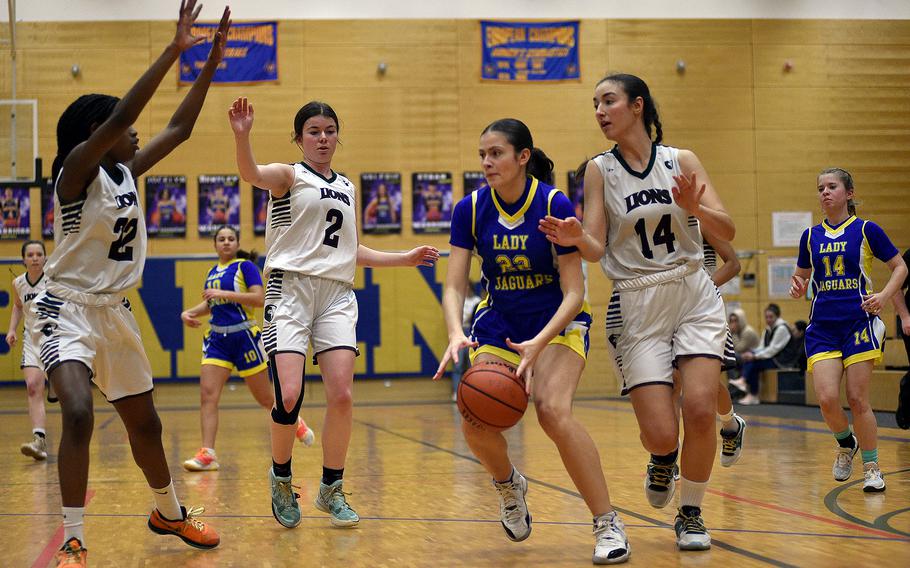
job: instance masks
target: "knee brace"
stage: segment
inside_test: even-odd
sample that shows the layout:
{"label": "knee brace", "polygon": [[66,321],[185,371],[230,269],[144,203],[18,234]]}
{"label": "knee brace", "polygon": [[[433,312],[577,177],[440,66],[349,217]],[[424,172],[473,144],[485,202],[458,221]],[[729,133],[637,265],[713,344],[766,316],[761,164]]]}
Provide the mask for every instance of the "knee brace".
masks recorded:
{"label": "knee brace", "polygon": [[305,384],[304,376],[305,372],[305,362],[301,377],[301,387],[299,396],[293,408],[290,412],[286,411],[284,407],[280,379],[278,374],[274,356],[270,356],[268,366],[269,376],[272,381],[275,395],[275,408],[272,409],[271,414],[272,419],[276,424],[289,425],[293,425],[297,423],[299,412],[302,402],[304,396]]}

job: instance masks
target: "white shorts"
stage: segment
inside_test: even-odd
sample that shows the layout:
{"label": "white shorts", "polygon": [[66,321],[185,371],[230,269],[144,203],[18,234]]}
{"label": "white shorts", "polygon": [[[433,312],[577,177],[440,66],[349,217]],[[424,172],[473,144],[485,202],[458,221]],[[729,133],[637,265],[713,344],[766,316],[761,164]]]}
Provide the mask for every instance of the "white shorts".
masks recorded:
{"label": "white shorts", "polygon": [[724,307],[719,291],[704,270],[696,270],[684,276],[642,288],[615,291],[609,303],[606,320],[606,331],[608,346],[623,382],[622,391],[623,396],[636,387],[651,384],[673,384],[673,364],[681,357],[703,356],[717,359],[723,363],[728,332]]}
{"label": "white shorts", "polygon": [[89,300],[92,295],[72,291],[63,295],[59,289],[53,293],[49,290],[41,292],[31,303],[30,313],[32,345],[38,351],[41,367],[49,374],[56,366],[69,361],[81,361],[92,373],[92,380],[109,402],[151,391],[153,387],[151,366],[144,350],[138,326],[125,298],[113,295],[100,296],[110,300],[105,304],[87,305],[73,300]]}
{"label": "white shorts", "polygon": [[333,349],[348,349],[357,353],[356,328],[358,317],[358,305],[351,285],[347,283],[278,269],[274,269],[269,273],[263,313],[264,322],[262,341],[266,353],[271,357],[280,352],[294,352],[307,356],[308,343],[312,343],[314,356]]}
{"label": "white shorts", "polygon": [[26,326],[23,333],[22,350],[22,357],[20,365],[20,369],[28,367],[35,367],[43,370],[39,357],[37,348],[31,340],[29,331],[28,322],[26,322]]}

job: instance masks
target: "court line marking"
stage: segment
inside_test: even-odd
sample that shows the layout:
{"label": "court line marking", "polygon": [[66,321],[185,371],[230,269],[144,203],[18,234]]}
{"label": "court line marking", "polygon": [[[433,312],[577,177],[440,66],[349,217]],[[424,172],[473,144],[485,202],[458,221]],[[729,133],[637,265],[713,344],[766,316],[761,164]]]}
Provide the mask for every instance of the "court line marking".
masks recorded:
{"label": "court line marking", "polygon": [[[890,526],[889,522],[892,517],[905,511],[910,510],[910,508],[899,509],[879,516],[876,520],[871,523],[848,513],[839,505],[838,500],[840,494],[864,481],[860,479],[842,485],[832,490],[825,496],[824,501],[826,507],[834,514],[849,521],[868,527],[873,527],[906,538],[910,537],[910,533],[895,528]],[[890,472],[889,475],[910,472],[910,468]]]}
{"label": "court line marking", "polygon": [[[32,568],[45,568],[49,563],[55,554],[63,546],[64,530],[62,520],[59,526],[32,565]],[[95,494],[95,490],[89,488],[86,493],[85,502],[85,506],[87,506]]]}
{"label": "court line marking", "polygon": [[[420,439],[411,437],[365,421],[354,419],[355,422],[367,427],[395,436],[408,441],[414,442],[439,451],[450,454],[465,460],[480,464],[479,460],[471,456],[454,451]],[[754,552],[712,538],[712,547],[714,546],[769,565],[790,568],[796,568],[796,566],[758,554]],[[614,507],[618,512],[653,524],[660,528],[669,528],[670,524],[624,508]],[[539,480],[535,478],[525,476],[528,481],[580,499],[582,498],[580,494],[560,486]]]}

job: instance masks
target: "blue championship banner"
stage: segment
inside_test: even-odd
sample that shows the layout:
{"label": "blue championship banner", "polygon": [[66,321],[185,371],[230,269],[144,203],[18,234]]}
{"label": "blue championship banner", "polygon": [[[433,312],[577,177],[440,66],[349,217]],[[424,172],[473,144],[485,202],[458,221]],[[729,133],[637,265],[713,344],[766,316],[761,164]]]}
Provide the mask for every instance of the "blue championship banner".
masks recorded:
{"label": "blue championship banner", "polygon": [[[213,83],[232,84],[244,84],[264,82],[274,82],[278,80],[277,43],[277,22],[258,22],[256,23],[233,23],[229,31],[223,60],[214,74]],[[199,74],[207,59],[218,24],[197,24],[192,27],[192,33],[197,36],[206,36],[206,40],[181,53],[179,69],[179,84],[191,84]]]}
{"label": "blue championship banner", "polygon": [[536,23],[516,23],[481,21],[482,67],[482,79],[509,81],[552,81],[580,79],[578,44],[579,21]]}

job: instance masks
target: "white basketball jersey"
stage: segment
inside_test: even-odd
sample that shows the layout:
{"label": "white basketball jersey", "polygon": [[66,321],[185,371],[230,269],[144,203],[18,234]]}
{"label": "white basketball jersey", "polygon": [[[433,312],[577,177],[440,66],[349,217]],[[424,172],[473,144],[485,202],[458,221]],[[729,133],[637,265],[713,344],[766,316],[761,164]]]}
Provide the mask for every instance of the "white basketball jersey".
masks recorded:
{"label": "white basketball jersey", "polygon": [[54,202],[54,223],[55,249],[48,259],[45,272],[49,279],[67,288],[84,293],[117,293],[135,286],[142,276],[146,254],[146,227],[132,173],[122,164],[116,164],[123,175],[123,181],[118,185],[101,166],[97,176],[88,186],[82,199],[66,205],[61,205],[55,191]]}
{"label": "white basketball jersey", "polygon": [[29,311],[29,304],[38,294],[46,289],[47,278],[43,275],[39,278],[37,282],[33,284],[28,281],[28,274],[24,273],[13,280],[13,284],[16,294],[23,306],[23,312],[27,318]]}
{"label": "white basketball jersey", "polygon": [[353,284],[355,273],[358,241],[357,232],[355,187],[348,179],[333,172],[330,178],[326,179],[303,163],[298,163],[294,165],[295,181],[287,194],[280,198],[270,197],[266,235],[266,254],[265,270],[280,269]]}
{"label": "white basketball jersey", "polygon": [[600,262],[606,275],[613,280],[624,280],[665,271],[692,261],[702,262],[702,239],[696,218],[692,217],[675,203],[671,190],[675,183],[672,176],[680,174],[677,148],[653,144],[650,161],[643,173],[633,172],[620,154],[617,147],[594,158],[594,162],[598,167],[604,179],[604,197],[605,211],[609,225],[606,252]]}

